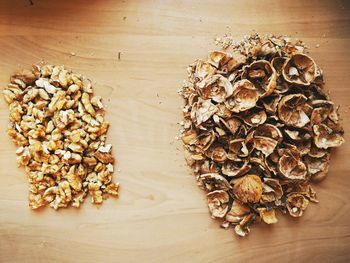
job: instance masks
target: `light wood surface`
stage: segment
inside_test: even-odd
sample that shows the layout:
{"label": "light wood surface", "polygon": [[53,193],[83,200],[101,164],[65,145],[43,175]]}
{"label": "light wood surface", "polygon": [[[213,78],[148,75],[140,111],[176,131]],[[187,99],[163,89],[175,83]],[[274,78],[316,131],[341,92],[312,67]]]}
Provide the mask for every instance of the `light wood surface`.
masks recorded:
{"label": "light wood surface", "polygon": [[[21,67],[27,67],[42,60],[55,64],[63,64],[77,72],[86,75],[94,81],[96,93],[103,96],[108,111],[107,117],[111,123],[108,140],[113,144],[120,171],[114,174],[121,183],[120,199],[109,199],[98,209],[87,201],[80,209],[30,211],[27,201],[27,183],[23,169],[16,168],[14,147],[5,132],[8,112],[2,97],[0,104],[0,262],[208,262],[350,262],[350,256],[350,136],[349,108],[350,104],[349,60],[350,6],[348,1],[228,1],[164,1],[160,0],[120,1],[113,0],[45,1],[33,0],[34,6],[25,0],[0,0],[0,87],[7,84],[10,73]],[[271,226],[255,225],[247,238],[237,238],[231,230],[224,231],[208,214],[205,198],[185,164],[181,143],[175,140],[179,128],[177,124],[181,119],[181,100],[176,92],[186,75],[186,66],[197,58],[205,57],[208,51],[215,48],[213,38],[231,30],[237,40],[254,30],[261,33],[290,34],[305,41],[311,48],[311,54],[324,71],[327,85],[334,103],[341,105],[341,114],[346,132],[346,144],[334,152],[328,179],[315,186],[320,201],[318,205],[311,204],[303,217],[296,220],[279,215],[279,224]]]}

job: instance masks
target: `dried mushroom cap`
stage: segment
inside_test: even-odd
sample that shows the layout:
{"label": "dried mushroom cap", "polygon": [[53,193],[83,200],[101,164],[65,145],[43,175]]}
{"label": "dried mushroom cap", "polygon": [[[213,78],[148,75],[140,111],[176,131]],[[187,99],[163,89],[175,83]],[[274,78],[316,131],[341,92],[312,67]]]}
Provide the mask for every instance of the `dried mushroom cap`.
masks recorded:
{"label": "dried mushroom cap", "polygon": [[[318,202],[315,192],[310,184],[324,179],[328,173],[330,161],[330,148],[339,146],[344,143],[343,130],[340,124],[338,110],[323,88],[324,84],[322,71],[309,56],[302,54],[306,51],[301,41],[293,42],[289,37],[254,34],[239,42],[235,41],[228,35],[217,41],[225,50],[210,52],[206,60],[198,60],[188,67],[188,77],[179,93],[184,98],[182,138],[185,149],[185,159],[202,187],[208,194],[208,205],[213,216],[222,222],[221,227],[226,228],[232,227],[237,235],[244,236],[248,234],[253,223],[262,221],[268,224],[277,223],[276,211],[287,212],[296,217],[302,215],[309,202]],[[6,100],[13,102],[22,96],[23,90],[17,86],[8,87]],[[27,98],[48,98],[43,92],[25,94]],[[20,150],[18,156],[24,164],[31,158],[26,152]],[[10,117],[17,121],[25,109],[18,108]],[[17,135],[16,140],[24,145],[29,142]],[[80,146],[74,144],[72,150],[81,150]],[[33,205],[37,198],[33,196]],[[34,135],[41,137],[40,133]],[[15,126],[12,133],[15,134]]]}
{"label": "dried mushroom cap", "polygon": [[254,62],[248,66],[244,68],[244,70],[242,76],[243,79],[247,79],[253,83],[258,90],[259,92],[259,96],[264,97],[269,95],[272,93],[276,86],[277,74],[275,70],[272,66],[269,61],[264,60],[260,60]]}
{"label": "dried mushroom cap", "polygon": [[287,208],[290,215],[294,217],[298,217],[302,216],[304,211],[307,207],[309,203],[309,202],[305,196],[301,194],[297,193],[292,193],[294,194],[290,194],[287,199]]}
{"label": "dried mushroom cap", "polygon": [[315,80],[316,76],[317,68],[316,64],[313,59],[308,56],[304,54],[295,54],[289,58],[285,63],[283,67],[282,73],[284,78],[287,82],[305,86],[309,85]]}
{"label": "dried mushroom cap", "polygon": [[342,144],[343,144],[345,140],[344,139],[341,135],[324,124],[319,124],[321,125],[315,125],[313,126],[313,130],[315,135],[314,140],[315,145],[320,148],[326,149],[330,147],[338,147]]}
{"label": "dried mushroom cap", "polygon": [[309,124],[310,120],[306,112],[309,109],[306,107],[306,103],[307,99],[304,95],[300,94],[292,94],[286,96],[282,98],[278,105],[278,114],[280,119],[286,124],[291,126],[300,127],[304,127],[308,122]]}
{"label": "dried mushroom cap", "polygon": [[278,162],[278,169],[281,175],[287,179],[292,180],[303,180],[306,178],[307,172],[306,166],[302,161],[300,155],[298,151],[293,149],[283,149],[283,153]]}
{"label": "dried mushroom cap", "polygon": [[250,174],[237,179],[232,180],[234,194],[239,200],[245,203],[251,202],[252,203],[257,203],[260,201],[262,194],[262,183],[260,177],[256,175]]}
{"label": "dried mushroom cap", "polygon": [[213,75],[206,78],[200,82],[198,84],[200,94],[203,99],[210,99],[217,103],[223,102],[229,97],[233,94],[233,89],[232,85],[227,78],[226,78],[221,75],[217,74],[218,75]]}
{"label": "dried mushroom cap", "polygon": [[211,213],[213,217],[218,218],[224,218],[228,210],[229,194],[225,191],[221,190],[217,190],[207,194],[208,202],[208,206]]}

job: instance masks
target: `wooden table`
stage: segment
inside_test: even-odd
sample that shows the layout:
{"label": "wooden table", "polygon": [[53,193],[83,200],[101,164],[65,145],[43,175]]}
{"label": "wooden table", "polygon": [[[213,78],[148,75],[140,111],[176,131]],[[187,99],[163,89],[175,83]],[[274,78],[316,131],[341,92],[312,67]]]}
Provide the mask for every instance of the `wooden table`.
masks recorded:
{"label": "wooden table", "polygon": [[327,86],[335,103],[340,105],[345,131],[350,131],[349,107],[350,103],[349,60],[350,6],[348,1],[229,1],[165,1],[159,0],[121,1],[109,0],[45,1],[33,0],[33,6],[26,0],[0,0],[0,85],[4,87],[8,81],[10,73],[21,67],[27,67],[42,60],[55,64],[62,64],[93,79],[96,93],[103,96],[108,111],[107,117],[112,124],[109,133],[109,141],[113,144],[120,171],[115,173],[121,184],[120,199],[109,199],[98,209],[87,201],[80,209],[30,211],[27,200],[27,183],[23,169],[18,169],[15,160],[15,148],[5,132],[8,111],[1,97],[0,104],[0,262],[7,262],[245,262],[350,262],[350,136],[345,135],[348,143],[334,152],[328,178],[316,186],[320,204],[310,205],[304,217],[295,220],[281,215],[278,224],[271,226],[261,224],[254,226],[248,238],[237,238],[231,230],[224,231],[208,214],[205,197],[186,167],[180,142],[175,140],[179,127],[182,101],[176,92],[186,75],[186,66],[197,58],[205,57],[208,51],[215,48],[214,37],[231,31],[237,40],[254,30],[261,33],[290,34],[305,41],[311,47],[311,54],[324,70]]}

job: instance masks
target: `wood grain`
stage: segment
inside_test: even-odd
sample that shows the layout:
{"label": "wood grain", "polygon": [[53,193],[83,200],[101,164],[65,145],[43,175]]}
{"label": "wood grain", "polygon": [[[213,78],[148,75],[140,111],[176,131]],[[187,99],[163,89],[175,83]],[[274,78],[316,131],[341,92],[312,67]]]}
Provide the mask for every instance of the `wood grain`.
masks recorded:
{"label": "wood grain", "polygon": [[33,63],[43,60],[56,64],[63,64],[77,72],[82,73],[94,81],[96,93],[103,96],[108,110],[107,117],[112,123],[109,134],[109,142],[113,143],[120,171],[115,174],[121,183],[120,198],[107,200],[99,209],[86,202],[81,209],[30,211],[27,202],[27,184],[23,169],[16,168],[14,148],[5,132],[8,112],[4,100],[0,100],[0,237],[0,262],[245,262],[350,262],[350,183],[349,176],[350,136],[346,133],[348,143],[334,152],[328,178],[316,186],[320,203],[309,207],[304,217],[296,220],[279,215],[279,223],[273,226],[256,225],[246,239],[236,238],[232,231],[219,229],[219,224],[209,217],[204,195],[197,187],[195,181],[184,164],[181,144],[174,139],[179,128],[177,124],[181,119],[181,101],[176,92],[186,75],[185,68],[193,59],[204,57],[213,47],[213,37],[231,31],[238,40],[254,30],[261,33],[290,34],[303,40],[311,47],[311,54],[324,70],[327,86],[335,103],[340,104],[345,130],[350,131],[349,108],[350,104],[349,79],[350,64],[349,59],[350,7],[348,1],[242,1],[164,1],[160,0],[126,1],[105,0],[47,1],[33,0],[34,6],[23,0],[0,0],[0,86],[6,86],[10,73],[21,67],[28,67]]}

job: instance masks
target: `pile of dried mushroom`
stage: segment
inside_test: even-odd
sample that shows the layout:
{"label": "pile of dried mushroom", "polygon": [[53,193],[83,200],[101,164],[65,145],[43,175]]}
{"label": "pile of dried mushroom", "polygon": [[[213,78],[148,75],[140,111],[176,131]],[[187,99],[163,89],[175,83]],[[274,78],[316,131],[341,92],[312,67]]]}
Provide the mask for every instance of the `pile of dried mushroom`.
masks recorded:
{"label": "pile of dried mushroom", "polygon": [[99,204],[103,202],[103,196],[108,194],[118,196],[118,183],[113,183],[112,178],[114,158],[111,154],[111,144],[105,144],[109,124],[105,121],[103,105],[99,96],[93,96],[93,89],[90,81],[59,66],[44,65],[42,66],[34,65],[31,70],[24,70],[11,76],[11,82],[3,91],[4,97],[9,106],[10,113],[9,117],[10,121],[8,133],[18,147],[16,152],[18,164],[25,167],[30,185],[29,206],[34,209],[48,204],[55,209],[71,205],[78,208],[88,193],[92,196],[92,203]]}
{"label": "pile of dried mushroom", "polygon": [[245,236],[249,231],[250,224],[261,220],[268,224],[277,223],[276,211],[287,212],[294,217],[300,217],[310,202],[317,202],[315,192],[310,185],[310,181],[319,181],[326,177],[329,166],[330,148],[339,146],[344,142],[342,128],[339,124],[337,109],[323,89],[322,71],[311,57],[305,54],[305,48],[301,42],[292,43],[287,37],[264,36],[253,35],[236,44],[225,43],[225,52],[217,51],[211,52],[206,60],[199,60],[188,67],[188,77],[179,93],[185,100],[182,138],[185,148],[185,157],[188,164],[193,170],[200,185],[207,193],[208,204],[212,217],[221,219],[223,228],[233,227],[238,235]]}

